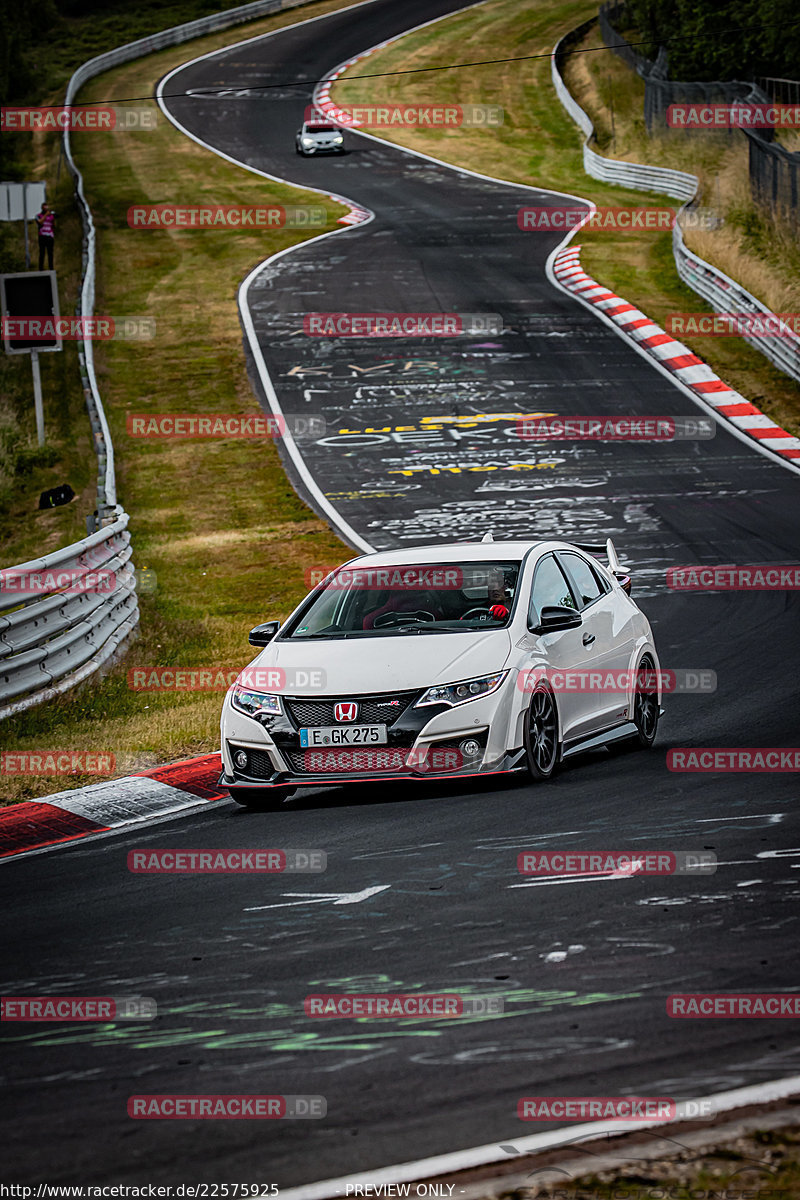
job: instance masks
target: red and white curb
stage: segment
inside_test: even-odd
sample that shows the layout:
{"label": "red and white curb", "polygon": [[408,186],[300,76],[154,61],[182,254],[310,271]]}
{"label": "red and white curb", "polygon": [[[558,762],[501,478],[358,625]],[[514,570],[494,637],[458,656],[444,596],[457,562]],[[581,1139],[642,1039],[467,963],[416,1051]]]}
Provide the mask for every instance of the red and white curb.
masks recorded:
{"label": "red and white curb", "polygon": [[[358,128],[362,122],[350,118],[349,114],[340,109],[330,98],[330,90],[334,82],[346,69],[372,54],[379,47],[372,47],[341,64],[316,88],[313,97],[313,107],[323,113],[336,123],[347,127]],[[346,225],[354,225],[366,222],[373,216],[370,210],[354,206],[348,201],[351,205],[351,212],[338,219],[338,223]],[[389,45],[386,41],[380,45]]]}
{"label": "red and white curb", "polygon": [[563,288],[604,313],[625,335],[694,393],[696,397],[740,431],[758,442],[760,446],[787,460],[800,459],[800,440],[783,429],[717,376],[711,368],[682,343],[677,341],[636,307],[594,280],[584,271],[580,263],[580,245],[559,251],[553,261],[553,274]]}
{"label": "red and white curb", "polygon": [[221,759],[218,753],[151,769],[142,773],[53,794],[40,800],[26,801],[0,809],[0,860],[137,823],[153,817],[163,816],[202,804],[229,798],[228,791],[217,784],[221,769]]}

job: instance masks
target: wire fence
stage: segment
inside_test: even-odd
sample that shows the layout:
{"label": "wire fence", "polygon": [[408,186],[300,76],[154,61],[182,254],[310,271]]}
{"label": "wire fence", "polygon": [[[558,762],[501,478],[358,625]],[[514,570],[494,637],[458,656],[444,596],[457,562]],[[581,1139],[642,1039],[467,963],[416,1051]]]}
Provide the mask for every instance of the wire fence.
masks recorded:
{"label": "wire fence", "polygon": [[[664,48],[660,46],[656,60],[651,60],[638,53],[616,29],[625,20],[625,5],[612,0],[599,9],[599,28],[605,45],[641,77],[645,85],[644,115],[647,131],[651,135],[668,127],[667,117],[670,105],[719,103],[745,105],[780,103],[800,103],[800,82],[768,77],[752,81],[684,81],[668,79],[668,56]],[[775,142],[773,128],[751,129],[733,126],[727,130],[729,136],[747,136],[751,195],[757,203],[769,209],[774,216],[800,229],[800,154],[792,152]]]}

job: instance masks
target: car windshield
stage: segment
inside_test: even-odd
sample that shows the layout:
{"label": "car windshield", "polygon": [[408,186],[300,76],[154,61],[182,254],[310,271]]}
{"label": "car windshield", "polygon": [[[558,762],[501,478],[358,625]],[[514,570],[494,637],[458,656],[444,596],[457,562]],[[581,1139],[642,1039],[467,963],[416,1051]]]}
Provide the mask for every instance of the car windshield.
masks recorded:
{"label": "car windshield", "polygon": [[327,125],[313,124],[306,126],[306,131],[312,133],[331,133],[335,131],[333,126]]}
{"label": "car windshield", "polygon": [[507,561],[467,561],[461,562],[343,568],[330,577],[320,592],[312,597],[280,636],[297,640],[317,638],[360,638],[437,633],[452,633],[501,628],[507,625],[517,586],[520,563]]}

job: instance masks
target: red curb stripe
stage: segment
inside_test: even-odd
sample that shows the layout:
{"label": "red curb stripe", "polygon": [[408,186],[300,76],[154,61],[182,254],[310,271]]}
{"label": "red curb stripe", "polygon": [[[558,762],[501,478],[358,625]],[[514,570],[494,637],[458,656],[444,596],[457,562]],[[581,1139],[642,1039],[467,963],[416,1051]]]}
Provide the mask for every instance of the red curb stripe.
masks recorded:
{"label": "red curb stripe", "polygon": [[725,392],[730,392],[734,390],[720,379],[717,378],[713,380],[689,384],[693,389],[700,393]]}
{"label": "red curb stripe", "polygon": [[654,334],[643,340],[642,344],[653,346],[674,342],[676,339],[671,335],[664,333],[660,333],[658,334]]}
{"label": "red curb stripe", "polygon": [[611,316],[620,314],[627,311],[636,311],[636,306],[626,302],[616,306],[605,310],[606,314]]}
{"label": "red curb stripe", "polygon": [[788,439],[793,436],[776,425],[771,427],[750,427],[745,430],[751,436],[759,439],[770,438],[779,438],[784,437]]}
{"label": "red curb stripe", "polygon": [[107,831],[109,827],[42,801],[28,801],[9,806],[0,811],[0,858],[19,853],[23,851],[77,839],[87,834]]}
{"label": "red curb stripe", "polygon": [[[645,317],[643,318],[638,318],[632,321],[620,322],[620,327],[626,330],[641,328],[655,324],[650,318]],[[643,339],[636,344],[641,344],[647,339]]]}
{"label": "red curb stripe", "polygon": [[145,771],[140,774],[204,799],[212,799],[227,798],[229,792],[219,786],[217,781],[222,769],[221,755],[217,753]]}
{"label": "red curb stripe", "polygon": [[679,370],[688,367],[701,365],[702,366],[707,365],[702,360],[692,353],[678,356],[667,360],[662,360],[662,364],[673,370]]}
{"label": "red curb stripe", "polygon": [[779,449],[776,451],[786,457],[795,458],[800,458],[800,448],[788,448],[786,449]]}
{"label": "red curb stripe", "polygon": [[742,402],[717,406],[716,411],[727,417],[753,415],[762,415],[758,409],[748,402]]}

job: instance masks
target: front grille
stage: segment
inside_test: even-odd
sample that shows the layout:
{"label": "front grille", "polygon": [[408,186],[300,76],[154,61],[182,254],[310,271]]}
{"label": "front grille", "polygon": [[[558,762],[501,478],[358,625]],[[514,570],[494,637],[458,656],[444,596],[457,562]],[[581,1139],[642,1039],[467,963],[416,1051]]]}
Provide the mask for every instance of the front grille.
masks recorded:
{"label": "front grille", "polygon": [[355,724],[385,724],[391,727],[421,694],[419,690],[361,696],[341,696],[322,699],[286,698],[285,703],[288,715],[296,728],[343,724],[334,718],[334,707],[337,702],[357,701],[359,708]]}

